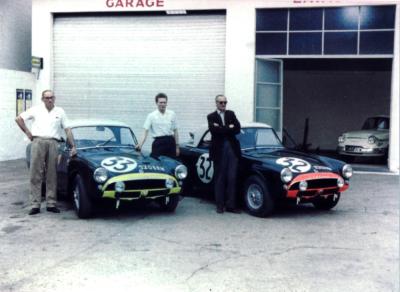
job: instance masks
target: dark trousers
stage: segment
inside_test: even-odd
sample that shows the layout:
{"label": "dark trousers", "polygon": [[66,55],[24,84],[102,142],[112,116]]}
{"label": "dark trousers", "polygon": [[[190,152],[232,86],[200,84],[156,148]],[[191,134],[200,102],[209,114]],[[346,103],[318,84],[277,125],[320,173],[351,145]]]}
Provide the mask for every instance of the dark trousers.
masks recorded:
{"label": "dark trousers", "polygon": [[218,161],[215,162],[215,181],[214,186],[215,198],[217,207],[222,208],[226,205],[226,207],[232,209],[236,208],[236,180],[238,165],[238,159],[233,150],[229,142],[226,140],[223,146],[222,157],[220,157]]}
{"label": "dark trousers", "polygon": [[153,142],[152,145],[152,149],[151,156],[156,157],[156,158],[162,155],[174,158],[176,157],[176,145],[174,136],[163,136],[161,137],[156,137]]}

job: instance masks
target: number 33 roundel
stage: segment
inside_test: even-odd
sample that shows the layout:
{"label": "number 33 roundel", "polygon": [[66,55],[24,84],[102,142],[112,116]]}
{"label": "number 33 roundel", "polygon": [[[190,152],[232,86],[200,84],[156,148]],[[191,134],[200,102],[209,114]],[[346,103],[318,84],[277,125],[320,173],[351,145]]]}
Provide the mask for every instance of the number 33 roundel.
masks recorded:
{"label": "number 33 roundel", "polygon": [[120,173],[128,172],[134,170],[137,166],[137,162],[134,160],[127,157],[117,156],[115,157],[110,157],[105,159],[101,162],[101,166],[105,168],[110,171]]}
{"label": "number 33 roundel", "polygon": [[197,172],[199,178],[203,183],[208,184],[212,180],[214,171],[212,159],[211,161],[208,153],[203,153],[198,159],[196,164]]}

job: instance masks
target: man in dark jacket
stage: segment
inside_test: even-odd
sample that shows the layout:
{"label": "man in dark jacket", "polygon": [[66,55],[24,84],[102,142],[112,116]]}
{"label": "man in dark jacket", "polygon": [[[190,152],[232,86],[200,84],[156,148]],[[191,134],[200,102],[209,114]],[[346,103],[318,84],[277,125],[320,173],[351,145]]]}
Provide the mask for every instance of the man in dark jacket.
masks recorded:
{"label": "man in dark jacket", "polygon": [[227,98],[223,95],[217,95],[215,99],[217,110],[207,115],[208,127],[212,135],[212,139],[209,156],[214,163],[214,190],[217,209],[217,213],[223,213],[225,204],[226,204],[226,211],[236,213],[240,212],[236,208],[236,178],[239,159],[241,155],[240,146],[239,142],[236,138],[236,134],[240,132],[241,127],[239,122],[236,117],[234,111],[226,110]]}

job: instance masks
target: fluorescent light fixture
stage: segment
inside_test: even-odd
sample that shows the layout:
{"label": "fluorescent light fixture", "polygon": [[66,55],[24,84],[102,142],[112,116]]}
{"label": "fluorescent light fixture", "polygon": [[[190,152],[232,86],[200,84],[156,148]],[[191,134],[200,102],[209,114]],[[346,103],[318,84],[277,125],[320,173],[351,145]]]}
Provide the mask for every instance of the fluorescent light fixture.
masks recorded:
{"label": "fluorescent light fixture", "polygon": [[171,15],[183,15],[187,14],[186,10],[166,10],[166,14]]}

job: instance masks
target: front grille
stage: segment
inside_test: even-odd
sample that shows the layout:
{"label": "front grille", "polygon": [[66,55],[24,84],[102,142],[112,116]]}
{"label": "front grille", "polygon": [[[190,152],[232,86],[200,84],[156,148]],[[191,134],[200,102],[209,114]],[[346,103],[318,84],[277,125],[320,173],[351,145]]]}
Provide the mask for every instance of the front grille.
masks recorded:
{"label": "front grille", "polygon": [[[125,189],[128,190],[139,190],[158,189],[162,189],[166,188],[164,179],[143,179],[139,180],[135,180],[125,181]],[[115,188],[115,183],[111,183],[111,184],[107,186],[106,190],[114,190]],[[176,187],[176,183],[174,181],[174,187]]]}
{"label": "front grille", "polygon": [[[158,190],[148,191],[147,195],[144,196],[147,198],[149,198],[161,196],[165,196],[169,194],[170,190],[168,189],[164,189],[162,190]],[[121,198],[134,198],[132,199],[138,198],[141,196],[141,192],[140,191],[136,191],[134,192],[124,192],[118,193],[118,196]]]}
{"label": "front grille", "polygon": [[339,192],[339,189],[337,188],[335,189],[331,189],[319,191],[305,191],[301,192],[301,190],[298,194],[299,197],[306,197],[320,195],[324,195],[333,194]]}
{"label": "front grille", "polygon": [[[315,189],[328,188],[337,187],[337,179],[334,179],[330,178],[328,179],[321,179],[307,180],[308,186],[307,188],[310,189]],[[295,182],[290,188],[290,190],[298,190],[299,188],[299,182]]]}

